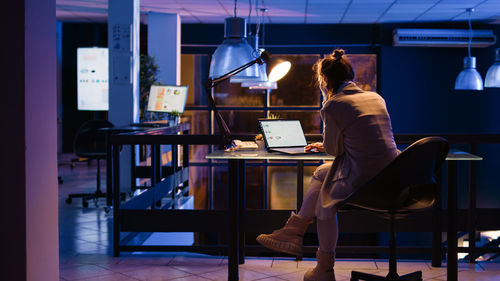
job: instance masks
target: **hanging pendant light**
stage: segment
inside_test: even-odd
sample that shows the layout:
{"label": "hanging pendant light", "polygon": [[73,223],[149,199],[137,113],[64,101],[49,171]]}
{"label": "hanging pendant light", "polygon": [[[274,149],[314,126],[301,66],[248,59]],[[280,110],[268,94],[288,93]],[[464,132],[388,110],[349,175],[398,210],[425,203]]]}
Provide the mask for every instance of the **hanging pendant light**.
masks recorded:
{"label": "hanging pendant light", "polygon": [[483,90],[483,83],[482,79],[480,75],[476,69],[476,58],[471,56],[471,52],[470,52],[472,36],[471,14],[474,9],[470,8],[466,10],[469,15],[468,23],[469,21],[469,32],[468,53],[468,57],[464,57],[464,68],[459,74],[455,82],[455,90],[474,90],[479,91]]}
{"label": "hanging pendant light", "polygon": [[[233,83],[257,82],[269,81],[268,80],[266,69],[267,66],[265,62],[261,64],[257,64],[253,66],[257,68],[257,76],[255,77],[251,76],[231,77],[230,82]],[[252,49],[252,57],[254,57],[252,60],[260,56],[265,49],[258,49],[258,42],[259,38],[258,35],[248,35],[246,40]]]}
{"label": "hanging pendant light", "polygon": [[[259,56],[255,57],[253,49],[246,40],[246,20],[243,18],[236,17],[236,6],[237,2],[235,0],[234,17],[226,18],[224,27],[225,33],[224,40],[220,46],[218,46],[213,55],[210,64],[209,77],[213,78],[222,76],[230,71],[255,59]],[[258,78],[259,72],[257,65],[254,65],[242,71],[231,78],[237,79],[242,77],[251,78]]]}
{"label": "hanging pendant light", "polygon": [[487,73],[485,79],[484,87],[489,87],[500,88],[500,48],[496,48],[498,49],[495,49],[495,61],[493,65],[489,68]]}
{"label": "hanging pendant light", "polygon": [[[266,63],[259,65],[259,78],[250,78],[240,79],[242,87],[248,87],[249,89],[253,89],[270,90],[277,89],[277,81],[287,74],[291,67],[291,63],[282,59],[274,58],[271,57],[266,65]],[[264,16],[264,14],[269,10],[266,8],[259,8],[257,3],[256,8],[258,21],[257,25],[256,34],[248,36],[247,41],[248,39],[249,43],[259,55],[266,50],[259,47],[259,35],[261,20]],[[268,77],[267,73],[268,65],[270,70]],[[262,13],[259,16],[259,10]]]}

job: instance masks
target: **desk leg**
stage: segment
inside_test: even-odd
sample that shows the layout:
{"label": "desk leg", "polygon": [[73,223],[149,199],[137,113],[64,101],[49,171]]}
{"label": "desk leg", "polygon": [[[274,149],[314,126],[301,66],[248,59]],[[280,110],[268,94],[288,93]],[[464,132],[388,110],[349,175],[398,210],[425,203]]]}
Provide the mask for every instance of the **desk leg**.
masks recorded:
{"label": "desk leg", "polygon": [[448,161],[448,227],[447,237],[448,245],[447,250],[448,254],[447,259],[447,281],[456,281],[458,276],[457,271],[458,267],[457,260],[457,239],[456,220],[457,198],[457,161]]}
{"label": "desk leg", "polygon": [[239,219],[238,217],[239,225],[239,264],[244,264],[245,260],[245,224],[246,202],[246,184],[245,177],[246,173],[245,168],[245,160],[238,160],[238,185],[239,203],[238,208],[239,206]]}
{"label": "desk leg", "polygon": [[120,177],[119,168],[120,170],[119,163],[120,159],[119,158],[119,145],[112,145],[112,169],[113,175],[112,179],[113,189],[113,256],[118,257],[120,254],[120,248],[119,250],[120,241],[119,208],[120,202],[119,198],[120,194]]}
{"label": "desk leg", "polygon": [[160,145],[156,144],[152,144],[151,147],[151,173],[152,171],[151,178],[151,186],[150,190],[153,194],[153,198],[151,204],[151,209],[155,209],[157,204],[157,199],[159,202],[158,206],[159,205],[161,205],[161,198],[157,198],[156,193],[156,187],[155,189],[156,184],[160,182],[161,180],[160,167],[160,153]]}
{"label": "desk leg", "polygon": [[304,189],[303,182],[304,173],[303,162],[305,161],[299,160],[297,162],[297,195],[296,200],[297,200],[296,204],[297,208],[297,213],[299,212],[302,204],[303,198],[303,187]]}
{"label": "desk leg", "polygon": [[441,174],[437,174],[438,184],[436,190],[436,195],[435,193],[436,200],[435,204],[433,208],[433,228],[432,249],[432,267],[441,267],[442,265],[442,205],[442,179]]}
{"label": "desk leg", "polygon": [[136,174],[136,163],[137,165],[136,158],[136,154],[137,152],[136,145],[131,145],[131,160],[130,171],[131,179],[130,177],[131,189],[131,193],[133,194],[137,188],[136,179],[137,181]]}
{"label": "desk leg", "polygon": [[228,280],[233,281],[238,280],[239,249],[239,224],[238,220],[239,214],[239,166],[238,160],[228,160],[229,172],[228,170],[229,184],[228,191],[229,195],[228,202],[229,234],[228,241],[229,239],[228,260]]}
{"label": "desk leg", "polygon": [[108,132],[106,135],[106,188],[106,204],[109,208],[112,204],[112,187],[113,189],[111,177],[112,179],[112,152],[110,139],[112,134]]}
{"label": "desk leg", "polygon": [[[476,245],[476,197],[477,199],[476,192],[476,161],[470,161],[469,178],[469,214],[468,218],[469,236],[469,263],[475,263],[476,257],[476,251],[475,253]],[[471,154],[477,154],[476,144],[471,144]]]}
{"label": "desk leg", "polygon": [[[296,201],[296,205],[297,211],[296,209],[297,214],[299,212],[302,205],[304,193],[303,195],[303,187],[304,189],[303,183],[304,171],[304,167],[303,165],[304,161],[298,159],[297,164],[297,180]],[[296,257],[296,260],[302,260],[302,255]]]}

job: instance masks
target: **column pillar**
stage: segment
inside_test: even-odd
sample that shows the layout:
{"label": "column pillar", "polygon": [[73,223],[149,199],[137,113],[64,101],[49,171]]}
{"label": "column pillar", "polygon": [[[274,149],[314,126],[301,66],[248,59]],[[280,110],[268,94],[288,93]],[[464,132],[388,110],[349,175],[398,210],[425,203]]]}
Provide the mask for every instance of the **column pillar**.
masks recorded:
{"label": "column pillar", "polygon": [[180,85],[180,71],[181,37],[181,23],[179,14],[149,13],[148,16],[148,55],[155,57],[155,61],[159,68],[158,74],[159,82],[163,84],[176,85]]}
{"label": "column pillar", "polygon": [[[140,55],[139,51],[140,35],[140,0],[108,0],[108,37],[109,59],[109,112],[108,119],[116,126],[121,126],[139,122],[139,77]],[[130,147],[125,147],[122,151],[120,166],[120,174],[121,190],[130,191],[131,185],[130,179],[131,169],[131,151]]]}
{"label": "column pillar", "polygon": [[139,45],[139,27],[140,19],[139,0],[108,0],[108,37],[109,59],[109,120],[117,126],[124,125],[138,121],[139,101],[139,66],[140,62]]}

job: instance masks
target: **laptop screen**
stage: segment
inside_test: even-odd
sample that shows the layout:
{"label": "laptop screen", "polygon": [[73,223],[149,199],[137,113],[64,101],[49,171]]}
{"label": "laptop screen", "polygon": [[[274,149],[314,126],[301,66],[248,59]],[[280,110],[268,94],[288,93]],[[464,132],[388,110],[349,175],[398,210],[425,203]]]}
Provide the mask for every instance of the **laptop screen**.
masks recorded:
{"label": "laptop screen", "polygon": [[290,120],[272,119],[267,120],[259,120],[260,125],[266,144],[268,148],[293,147],[306,146],[307,142],[302,129],[301,124],[299,120]]}

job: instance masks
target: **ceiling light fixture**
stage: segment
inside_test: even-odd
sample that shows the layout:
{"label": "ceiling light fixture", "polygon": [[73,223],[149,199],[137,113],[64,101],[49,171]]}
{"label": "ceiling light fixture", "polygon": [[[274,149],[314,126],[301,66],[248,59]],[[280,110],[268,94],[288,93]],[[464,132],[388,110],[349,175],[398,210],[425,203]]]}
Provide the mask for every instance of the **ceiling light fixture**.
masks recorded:
{"label": "ceiling light fixture", "polygon": [[469,32],[468,53],[468,57],[464,57],[464,68],[459,74],[456,79],[455,84],[455,90],[474,90],[479,91],[483,90],[483,83],[482,79],[480,75],[476,69],[476,57],[472,57],[470,52],[472,36],[471,15],[474,9],[471,8],[466,9],[469,15],[468,21],[469,25]]}
{"label": "ceiling light fixture", "polygon": [[[225,19],[224,30],[225,38],[221,45],[218,46],[213,55],[210,64],[209,77],[212,78],[219,77],[238,67],[256,59],[259,55],[255,56],[253,48],[249,45],[246,39],[246,20],[236,16],[237,4],[236,0],[234,2],[234,17],[228,18]],[[256,64],[251,66],[245,69],[234,76],[230,79],[247,78],[259,78],[259,70]]]}
{"label": "ceiling light fixture", "polygon": [[[287,74],[291,67],[291,63],[282,59],[274,58],[270,57],[268,61],[269,67],[271,70],[268,77],[267,72],[268,65],[267,67],[266,63],[259,65],[259,77],[256,79],[242,79],[241,82],[242,82],[241,86],[250,88],[248,89],[253,89],[270,90],[277,89],[277,81]],[[255,35],[248,36],[248,40],[250,44],[254,49],[257,54],[261,54],[266,50],[263,48],[259,48],[259,37],[261,22],[264,17],[264,14],[269,10],[266,8],[259,8],[258,1],[258,0],[256,2],[257,23]],[[265,26],[262,24],[263,28]],[[263,38],[264,41],[264,35]]]}
{"label": "ceiling light fixture", "polygon": [[495,61],[493,65],[489,68],[487,73],[485,77],[485,80],[484,87],[489,87],[500,88],[500,48],[496,48],[498,49],[495,49]]}

